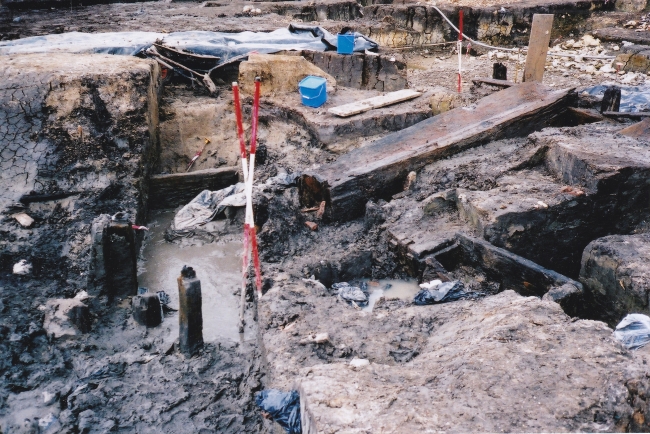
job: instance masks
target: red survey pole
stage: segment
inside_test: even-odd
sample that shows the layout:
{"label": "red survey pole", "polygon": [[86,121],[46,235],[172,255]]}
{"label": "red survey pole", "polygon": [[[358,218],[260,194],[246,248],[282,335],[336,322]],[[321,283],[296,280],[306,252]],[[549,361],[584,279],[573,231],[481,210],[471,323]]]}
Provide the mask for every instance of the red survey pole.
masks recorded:
{"label": "red survey pole", "polygon": [[461,83],[462,61],[462,49],[463,27],[463,11],[461,8],[459,11],[459,21],[458,46],[458,68],[459,66],[458,75],[458,91],[460,94],[462,90]]}

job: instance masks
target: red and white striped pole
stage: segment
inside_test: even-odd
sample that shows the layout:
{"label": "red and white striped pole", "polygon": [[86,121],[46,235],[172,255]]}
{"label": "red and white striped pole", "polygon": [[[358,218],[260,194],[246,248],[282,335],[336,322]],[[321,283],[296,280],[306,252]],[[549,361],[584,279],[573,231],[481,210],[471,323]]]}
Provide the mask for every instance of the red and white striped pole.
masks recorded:
{"label": "red and white striped pole", "polygon": [[462,92],[461,78],[462,68],[462,49],[463,27],[463,11],[461,8],[459,11],[459,28],[457,48],[458,54],[458,93]]}
{"label": "red and white striped pole", "polygon": [[238,84],[234,81],[233,86],[233,92],[235,111],[242,163],[242,168],[245,187],[246,201],[246,210],[244,226],[244,247],[242,257],[242,283],[240,307],[240,322],[239,329],[240,333],[244,331],[244,317],[248,266],[250,262],[250,254],[252,249],[253,262],[256,274],[256,285],[259,298],[261,294],[261,272],[256,235],[252,203],[252,189],[254,177],[254,169],[257,135],[259,111],[260,87],[260,78],[256,76],[251,127],[251,136],[250,155],[247,159],[247,156],[243,126]]}

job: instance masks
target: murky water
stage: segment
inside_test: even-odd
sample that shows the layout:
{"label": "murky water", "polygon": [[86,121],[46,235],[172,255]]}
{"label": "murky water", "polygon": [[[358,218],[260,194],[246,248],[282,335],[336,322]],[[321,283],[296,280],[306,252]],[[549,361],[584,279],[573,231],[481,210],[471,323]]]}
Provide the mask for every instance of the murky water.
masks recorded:
{"label": "murky water", "polygon": [[[182,245],[165,242],[164,233],[175,215],[173,211],[165,211],[153,215],[149,224],[150,229],[142,255],[144,259],[139,265],[139,273],[138,278],[139,286],[146,287],[152,292],[163,290],[170,295],[172,307],[178,308],[178,292],[177,279],[183,266],[192,266],[201,282],[204,342],[209,342],[225,338],[233,340],[241,340],[238,329],[239,315],[239,295],[234,294],[241,285],[241,266],[242,242],[238,237],[231,236],[226,239],[203,245]],[[166,317],[162,326],[169,329],[165,336],[166,341],[172,342],[178,338],[178,314]],[[249,320],[244,335],[246,340],[254,338],[251,326],[253,322]]]}
{"label": "murky water", "polygon": [[364,311],[372,311],[373,308],[378,299],[382,297],[391,298],[398,298],[407,301],[413,301],[414,297],[420,289],[417,280],[381,279],[383,280],[376,281],[364,280],[368,283],[369,297],[369,301],[367,306],[362,309]]}

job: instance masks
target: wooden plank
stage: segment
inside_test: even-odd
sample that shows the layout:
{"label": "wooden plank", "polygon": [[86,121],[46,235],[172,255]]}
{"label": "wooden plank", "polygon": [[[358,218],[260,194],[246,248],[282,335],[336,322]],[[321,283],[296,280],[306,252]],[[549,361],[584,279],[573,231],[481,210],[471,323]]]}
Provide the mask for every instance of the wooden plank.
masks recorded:
{"label": "wooden plank", "polygon": [[634,124],[619,131],[620,134],[625,135],[630,137],[647,139],[650,138],[650,117],[646,117],[640,122]]}
{"label": "wooden plank", "polygon": [[626,112],[610,111],[606,111],[602,113],[604,116],[611,117],[621,118],[640,119],[650,117],[650,112]]}
{"label": "wooden plank", "polygon": [[225,167],[223,168],[200,170],[188,173],[180,173],[164,175],[153,175],[150,180],[149,197],[149,208],[156,209],[173,208],[187,203],[205,189],[215,191],[234,184],[238,182],[238,167]]}
{"label": "wooden plank", "polygon": [[339,106],[331,108],[327,111],[330,113],[340,117],[347,117],[368,111],[372,109],[379,108],[416,98],[423,93],[408,89],[404,89],[398,91],[392,92],[379,96]]}
{"label": "wooden plank", "polygon": [[299,178],[299,190],[301,205],[305,207],[317,206],[324,199],[327,203],[327,217],[337,220],[351,220],[364,214],[366,202],[370,199],[389,199],[394,194],[402,191],[408,173],[419,169],[432,162],[474,146],[505,138],[526,136],[534,131],[563,122],[569,100],[574,94],[573,89],[554,90],[534,82],[522,84],[496,92],[478,101],[474,106],[457,108],[428,119],[403,130],[386,136],[367,146],[355,150],[342,156],[335,162],[321,166],[317,172],[307,172]]}
{"label": "wooden plank", "polygon": [[487,78],[480,78],[478,79],[473,79],[472,82],[477,85],[484,84],[486,84],[494,86],[506,88],[509,87],[513,86],[517,83],[511,82],[513,81],[495,79]]}
{"label": "wooden plank", "polygon": [[553,20],[553,14],[534,14],[524,72],[523,82],[537,81],[541,83],[543,76],[550,39]]}

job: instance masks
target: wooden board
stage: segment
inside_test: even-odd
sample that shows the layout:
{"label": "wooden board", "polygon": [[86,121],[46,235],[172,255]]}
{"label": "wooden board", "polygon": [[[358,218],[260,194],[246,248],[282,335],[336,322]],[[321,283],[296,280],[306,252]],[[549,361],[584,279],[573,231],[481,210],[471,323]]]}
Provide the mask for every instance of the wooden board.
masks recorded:
{"label": "wooden board", "polygon": [[650,117],[646,117],[640,122],[634,124],[619,131],[620,134],[625,135],[630,137],[647,139],[650,138]]}
{"label": "wooden board", "polygon": [[482,78],[478,79],[473,79],[472,81],[473,83],[478,85],[482,84],[486,84],[494,86],[506,88],[509,87],[513,86],[517,83],[511,82],[513,81],[495,79],[487,78]]}
{"label": "wooden board", "polygon": [[646,118],[650,117],[650,112],[624,112],[608,111],[601,113],[605,116],[610,117],[622,118],[639,119]]}
{"label": "wooden board", "polygon": [[423,93],[408,89],[404,89],[398,91],[392,92],[379,96],[339,106],[331,108],[327,111],[330,113],[340,117],[347,117],[368,111],[372,109],[383,107],[416,98]]}
{"label": "wooden board", "polygon": [[546,60],[550,39],[553,20],[553,14],[534,14],[524,72],[523,82],[527,82],[534,81],[541,82],[543,77]]}
{"label": "wooden board", "polygon": [[402,190],[409,171],[416,171],[430,163],[468,148],[503,138],[522,137],[546,127],[562,124],[569,101],[574,94],[573,89],[554,90],[534,82],[517,85],[494,93],[480,100],[474,106],[457,108],[433,117],[398,132],[386,136],[365,147],[357,149],[340,157],[337,161],[321,166],[317,171],[307,172],[299,178],[299,190],[301,205],[305,207],[318,206],[324,199],[328,204],[326,215],[333,220],[351,220],[364,214],[367,200],[387,199]]}

